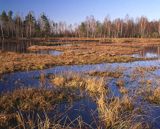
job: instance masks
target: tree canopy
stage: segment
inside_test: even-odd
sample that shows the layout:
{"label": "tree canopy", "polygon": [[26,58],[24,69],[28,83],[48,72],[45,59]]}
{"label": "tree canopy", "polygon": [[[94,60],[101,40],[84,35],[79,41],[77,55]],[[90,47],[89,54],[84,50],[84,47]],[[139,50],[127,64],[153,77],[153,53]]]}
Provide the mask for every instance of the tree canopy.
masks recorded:
{"label": "tree canopy", "polygon": [[64,22],[57,22],[49,19],[45,13],[42,13],[39,18],[34,17],[34,12],[28,12],[28,13],[24,18],[18,14],[15,14],[11,11],[5,12],[7,11],[2,11],[0,15],[0,37],[5,38],[21,38],[25,37],[29,38],[34,37],[49,37],[62,36],[83,37],[93,37],[91,38],[100,37],[111,38],[138,37],[150,37],[159,38],[160,36],[160,20],[155,20],[149,21],[147,17],[143,16],[135,18],[129,17],[127,14],[125,18],[117,18],[112,20],[111,21],[110,16],[106,16],[103,21],[99,21],[94,18],[94,16],[87,16],[85,20],[80,23],[79,25],[75,24],[70,24],[68,25]]}

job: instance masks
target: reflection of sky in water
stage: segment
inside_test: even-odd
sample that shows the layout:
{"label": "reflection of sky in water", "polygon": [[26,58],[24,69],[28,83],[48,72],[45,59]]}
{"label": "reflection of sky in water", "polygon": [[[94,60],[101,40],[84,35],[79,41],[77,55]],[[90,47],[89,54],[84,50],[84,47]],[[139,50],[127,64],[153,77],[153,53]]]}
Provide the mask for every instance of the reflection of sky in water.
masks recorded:
{"label": "reflection of sky in water", "polygon": [[[43,70],[39,70],[24,72],[18,72],[6,74],[3,75],[1,80],[0,81],[0,92],[12,90],[22,87],[39,87],[40,83],[41,83],[38,78],[42,73],[46,75],[49,74],[58,74],[70,72],[70,71],[78,73],[78,72],[99,71],[115,71],[120,67],[124,67],[125,69],[123,78],[125,82],[125,85],[130,86],[138,86],[138,83],[142,80],[139,76],[134,80],[131,79],[131,74],[137,66],[138,67],[144,67],[155,66],[160,67],[160,60],[152,60],[150,61],[137,61],[129,63],[106,63],[90,65],[81,65],[63,66],[59,66]],[[68,115],[72,118],[74,119],[78,116],[81,115],[84,120],[88,123],[90,123],[91,117],[91,116],[85,114],[88,114],[90,109],[95,110],[96,108],[96,104],[87,99],[83,99],[78,101],[74,102],[73,107],[67,114]],[[135,54],[133,54],[133,57],[137,57],[137,58],[141,57],[152,58],[160,56],[159,51],[158,53],[159,48],[157,47],[146,47],[142,52]],[[144,75],[146,80],[152,80],[155,86],[156,85],[160,83],[158,77],[159,79],[160,74],[160,70],[159,69],[151,73],[154,73],[152,74],[148,73]],[[114,78],[115,79],[111,79],[107,82],[107,86],[109,86],[113,92],[113,94],[118,96],[119,92],[117,88],[116,83],[117,80]],[[157,117],[157,120],[153,121],[156,125],[155,126],[159,127],[160,123],[159,125],[160,108],[158,105],[156,110],[153,106],[151,114],[153,118]],[[42,50],[34,53],[41,54],[48,54],[56,56],[57,56],[63,53],[59,51],[49,50]],[[22,45],[24,46],[19,46],[19,43],[18,46],[10,50],[13,51],[26,52],[26,47],[30,45],[26,44]],[[45,85],[47,86],[51,86],[51,85],[48,79],[46,79]],[[9,43],[8,46],[4,47],[4,48],[9,50],[11,48]],[[84,112],[83,110],[79,110],[80,107],[84,109]],[[62,110],[64,109],[62,106]]]}
{"label": "reflection of sky in water", "polygon": [[133,54],[132,57],[139,58],[145,57],[146,58],[155,58],[160,57],[160,55],[158,55],[155,53],[145,53],[145,55],[137,54]]}
{"label": "reflection of sky in water", "polygon": [[155,46],[153,47],[146,47],[141,51],[138,53],[131,55],[134,57],[139,58],[143,57],[148,58],[156,58],[160,57],[160,47],[159,46]]}
{"label": "reflection of sky in water", "polygon": [[[29,46],[37,44],[36,42],[24,41],[20,41],[18,42],[0,42],[0,50],[7,51],[15,52],[24,53],[32,53],[43,54],[47,54],[55,56],[60,56],[58,55],[62,54],[62,52],[54,50],[41,50],[34,52],[28,51],[27,49]],[[68,46],[66,45],[72,45],[70,44],[64,44],[64,45]]]}
{"label": "reflection of sky in water", "polygon": [[[119,68],[121,67],[125,68],[123,72],[124,72],[123,80],[124,80],[126,88],[127,87],[129,87],[133,89],[138,86],[141,80],[140,76],[136,77],[133,81],[131,78],[131,74],[135,69],[137,67],[143,67],[156,66],[160,67],[160,61],[158,60],[152,60],[150,61],[139,61],[128,63],[106,63],[90,65],[81,65],[63,66],[59,66],[48,69],[43,70],[39,70],[24,72],[19,72],[11,73],[3,75],[2,79],[0,82],[0,90],[1,92],[15,89],[23,86],[26,87],[39,87],[40,83],[39,79],[37,78],[39,77],[41,73],[46,74],[59,74],[72,71],[78,73],[78,72],[97,71],[107,71],[105,70],[111,71],[115,71]],[[67,117],[68,115],[72,120],[76,118],[77,116],[81,116],[84,121],[89,124],[92,120],[92,116],[90,116],[91,110],[95,110],[96,108],[96,104],[86,98],[86,99],[79,100],[74,102],[72,108],[65,114],[63,114]],[[112,91],[113,95],[117,96],[121,95],[116,85],[116,83],[117,79],[113,78],[115,79],[107,80],[107,85]],[[144,74],[144,75],[146,79],[147,80],[151,79],[155,84],[158,83],[154,75],[150,74]],[[156,115],[160,115],[160,108],[156,108],[158,109],[151,114],[154,119]],[[160,70],[156,70],[156,71],[152,73],[160,77]],[[48,78],[45,83],[46,86],[52,86],[49,81]],[[59,112],[64,112],[64,108],[63,107],[67,105],[63,104],[62,103],[61,111]],[[158,123],[159,118],[153,123]],[[154,125],[159,128],[159,123],[158,125]],[[150,115],[149,111],[148,114]],[[87,116],[85,115],[88,114]],[[94,124],[93,127],[95,126]]]}
{"label": "reflection of sky in water", "polygon": [[40,50],[33,53],[40,54],[47,54],[55,56],[58,56],[62,54],[62,52],[54,50]]}
{"label": "reflection of sky in water", "polygon": [[146,53],[145,56],[149,58],[156,57],[158,57],[158,55],[154,53]]}
{"label": "reflection of sky in water", "polygon": [[[0,92],[12,90],[22,87],[39,87],[40,83],[41,83],[38,78],[41,74],[46,74],[44,75],[51,74],[58,74],[70,72],[70,71],[78,73],[80,72],[97,71],[115,71],[119,68],[124,68],[124,74],[123,79],[127,88],[129,87],[133,89],[135,87],[139,86],[139,81],[140,83],[141,79],[139,76],[133,80],[131,78],[131,74],[135,69],[137,67],[143,67],[156,66],[160,67],[160,60],[152,60],[148,61],[138,61],[127,63],[106,63],[90,65],[81,65],[63,66],[59,66],[43,70],[39,70],[24,72],[18,72],[6,74],[3,75],[1,80],[0,81]],[[73,120],[79,116],[81,116],[84,121],[89,124],[91,123],[92,119],[91,111],[97,110],[96,109],[96,104],[87,98],[86,98],[73,102],[72,108],[65,114],[63,116],[64,120],[67,116],[72,120]],[[116,85],[116,83],[117,79],[113,79],[107,80],[107,85],[112,91],[114,96],[119,96],[121,95]],[[153,119],[158,116],[160,116],[160,107],[157,107],[156,111],[152,109],[152,112],[147,112],[147,115],[152,115]],[[159,83],[157,79],[154,75],[150,74],[144,74],[144,75],[147,80],[151,79],[155,84],[157,83],[158,84]],[[59,108],[61,113],[63,113],[66,106],[67,105],[62,103],[61,107]],[[154,125],[154,127],[159,127],[159,119],[158,119],[153,122],[153,123],[158,125]],[[160,70],[156,70],[156,71],[152,73],[160,77]],[[47,78],[45,84],[47,86],[52,86]],[[64,121],[62,118],[62,122]],[[97,114],[94,115],[97,116]],[[95,127],[95,125],[92,126]],[[51,114],[52,116],[52,111]]]}
{"label": "reflection of sky in water", "polygon": [[[74,72],[78,73],[79,72],[98,71],[115,71],[120,67],[122,67],[126,69],[123,71],[126,76],[130,75],[131,71],[136,67],[144,67],[155,66],[160,67],[160,61],[158,60],[152,60],[150,61],[139,61],[128,63],[106,63],[90,65],[81,65],[63,66],[59,66],[43,70],[39,70],[24,72],[17,72],[6,74],[5,73],[0,81],[0,91],[10,90],[15,88],[17,87],[26,86],[28,87],[33,86],[38,87],[40,83],[38,78],[40,75],[41,74],[58,74],[70,72]],[[46,85],[49,85],[49,82],[46,82]],[[155,74],[159,75],[159,71]]]}

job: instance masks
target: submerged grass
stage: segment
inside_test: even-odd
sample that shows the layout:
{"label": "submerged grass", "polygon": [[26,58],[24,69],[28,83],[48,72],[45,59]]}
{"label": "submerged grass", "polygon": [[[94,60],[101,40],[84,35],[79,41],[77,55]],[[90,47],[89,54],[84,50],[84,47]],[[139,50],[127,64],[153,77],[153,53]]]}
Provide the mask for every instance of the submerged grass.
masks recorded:
{"label": "submerged grass", "polygon": [[88,75],[93,76],[106,77],[111,77],[118,78],[122,77],[123,73],[121,72],[116,71],[118,72],[110,72],[106,71],[100,72],[96,71],[92,71],[88,73]]}
{"label": "submerged grass", "polygon": [[[101,128],[128,129],[134,129],[149,128],[150,126],[142,121],[136,121],[136,118],[140,117],[141,113],[143,113],[138,111],[144,109],[138,109],[135,105],[136,101],[136,96],[137,94],[130,96],[127,90],[123,84],[124,82],[119,81],[119,90],[121,90],[121,96],[112,96],[112,92],[106,84],[107,79],[96,77],[72,73],[64,73],[66,74],[54,75],[50,77],[53,87],[50,89],[39,88],[37,89],[30,88],[26,89],[19,89],[14,91],[10,93],[0,94],[0,127],[4,128],[5,127],[13,127],[17,126],[17,128],[36,128],[40,129],[44,128],[48,129],[51,128],[74,128],[71,123],[74,123],[72,119],[70,123],[63,125],[59,122],[49,118],[46,113],[45,117],[41,118],[41,114],[42,112],[52,110],[59,103],[64,101],[71,102],[76,99],[78,99],[83,96],[91,97],[97,105],[98,116],[97,128]],[[154,89],[148,86],[147,91],[147,95],[150,101],[158,102],[160,100],[159,93],[160,92],[159,88]],[[84,122],[77,118],[79,122],[76,128],[93,128]],[[31,118],[23,113],[33,112],[35,111],[40,113],[32,118]],[[45,76],[41,75],[41,79],[44,80]],[[56,117],[59,118],[58,114]]]}
{"label": "submerged grass", "polygon": [[135,110],[136,112],[136,108],[134,106],[132,98],[127,95],[124,95],[122,98],[116,97],[106,99],[104,96],[101,96],[97,101],[98,106],[98,110],[100,117],[104,124],[105,128],[125,129],[127,129],[136,124],[134,123],[133,122],[132,116],[136,117]]}
{"label": "submerged grass", "polygon": [[[68,102],[72,102],[73,100],[78,99],[85,95],[92,98],[97,105],[98,117],[97,128],[122,129],[141,129],[150,128],[150,126],[142,121],[142,122],[137,119],[135,119],[141,115],[137,110],[144,110],[136,107],[136,98],[140,97],[145,99],[143,101],[147,101],[151,103],[160,104],[160,87],[151,87],[151,81],[141,80],[145,86],[137,92],[138,91],[133,92],[131,96],[129,93],[129,89],[125,87],[125,81],[121,79],[123,75],[120,71],[106,72],[101,72],[93,71],[86,74],[86,76],[77,74],[56,75],[50,78],[53,85],[52,89],[36,88],[38,89],[31,88],[23,89],[19,89],[12,92],[6,93],[0,95],[0,128],[20,128],[24,129],[29,128],[47,129],[52,128],[74,128],[72,126],[73,121],[64,125],[59,122],[55,121],[51,119],[44,112],[44,116],[45,117],[41,118],[41,114],[42,112],[54,109],[55,106],[64,101]],[[82,64],[91,64],[105,62],[125,62],[137,60],[137,59],[127,56],[121,56],[126,53],[129,54],[136,52],[138,50],[135,48],[127,47],[107,46],[100,44],[87,44],[85,47],[84,44],[79,46],[40,47],[36,47],[33,49],[52,49],[64,51],[63,55],[57,56],[57,57],[46,55],[24,54],[10,53],[6,53],[0,52],[0,72],[1,73],[16,71],[47,68],[53,66],[59,65]],[[112,92],[106,84],[107,79],[104,77],[110,77],[118,79],[115,83],[118,89],[121,94],[120,96],[111,96]],[[132,81],[137,77],[143,78],[146,72],[155,71],[158,67],[137,67],[134,72]],[[78,124],[77,128],[85,128],[83,121],[77,118],[79,124]],[[26,113],[35,112],[41,112],[32,118]],[[45,82],[45,76],[41,74],[40,78],[42,87]],[[131,41],[126,39],[124,43]],[[88,129],[91,126],[87,125]]]}
{"label": "submerged grass", "polygon": [[1,113],[6,113],[4,112],[10,113],[15,111],[18,109],[22,111],[38,110],[47,109],[51,109],[51,108],[53,105],[63,101],[72,101],[72,99],[78,98],[78,95],[76,95],[73,93],[68,92],[66,91],[56,90],[56,91],[52,89],[49,90],[41,88],[36,89],[32,88],[28,88],[26,89],[20,89],[16,90],[11,93],[5,93],[0,96],[1,97],[0,102],[0,108]]}
{"label": "submerged grass", "polygon": [[108,91],[107,88],[107,86],[105,84],[105,80],[104,78],[98,79],[94,77],[86,77],[88,76],[83,77],[77,74],[71,74],[73,75],[62,76],[64,75],[55,76],[52,80],[53,85],[57,87],[57,86],[60,87],[65,88],[63,87],[71,88],[75,88],[84,90],[91,95],[91,94],[97,96],[102,95],[100,94],[104,93]]}
{"label": "submerged grass", "polygon": [[36,112],[40,112],[52,110],[56,107],[58,103],[66,101],[68,102],[72,102],[75,99],[81,98],[74,92],[70,92],[66,90],[58,90],[50,89],[38,88],[39,89],[30,88],[24,89],[19,89],[9,93],[5,93],[0,95],[0,128],[3,128],[15,126],[19,123],[19,117],[17,117],[17,112],[21,111],[21,112],[25,113]]}
{"label": "submerged grass", "polygon": [[153,104],[160,104],[160,87],[159,86],[155,87],[147,86],[144,90],[144,88],[140,90],[140,93],[143,94],[144,99]]}
{"label": "submerged grass", "polygon": [[[74,75],[71,77],[70,78],[67,74],[67,78],[66,76],[57,76],[52,80],[53,84],[59,87],[59,86],[75,87],[73,88],[77,87],[84,90],[88,92],[90,96],[94,99],[97,104],[97,109],[99,116],[100,122],[102,127],[106,128],[123,129],[130,129],[128,128],[134,129],[145,128],[147,129],[149,126],[145,123],[139,121],[139,122],[134,121],[134,119],[140,115],[137,111],[139,110],[137,109],[139,108],[135,107],[135,100],[134,96],[129,96],[128,91],[124,86],[120,85],[119,87],[122,94],[123,95],[118,97],[114,96],[110,97],[112,90],[111,92],[105,84],[104,78],[101,78],[97,80],[95,77],[89,77],[83,76],[85,77]],[[57,80],[61,80],[62,81],[57,81]]]}

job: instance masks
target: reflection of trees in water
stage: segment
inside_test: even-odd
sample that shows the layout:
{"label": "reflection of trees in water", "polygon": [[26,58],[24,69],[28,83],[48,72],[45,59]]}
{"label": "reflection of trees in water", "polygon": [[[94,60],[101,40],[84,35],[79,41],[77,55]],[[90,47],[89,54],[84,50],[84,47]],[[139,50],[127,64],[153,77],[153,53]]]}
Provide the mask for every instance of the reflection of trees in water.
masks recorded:
{"label": "reflection of trees in water", "polygon": [[23,41],[22,40],[13,42],[11,41],[12,42],[2,41],[0,43],[0,50],[5,51],[18,52],[22,53],[26,53],[27,52],[27,48],[32,45],[32,42],[30,41]]}
{"label": "reflection of trees in water", "polygon": [[160,46],[155,46],[153,47],[146,47],[141,51],[139,53],[140,56],[143,57],[147,57],[148,55],[152,57],[160,57]]}

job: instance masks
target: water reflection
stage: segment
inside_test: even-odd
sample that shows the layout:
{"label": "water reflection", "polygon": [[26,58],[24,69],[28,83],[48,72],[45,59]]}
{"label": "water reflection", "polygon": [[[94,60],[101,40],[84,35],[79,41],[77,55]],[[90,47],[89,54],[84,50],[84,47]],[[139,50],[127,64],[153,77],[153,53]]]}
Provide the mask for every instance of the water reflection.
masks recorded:
{"label": "water reflection", "polygon": [[135,54],[133,54],[133,57],[140,58],[160,58],[160,46],[153,46],[149,47],[143,47],[145,48],[141,51]]}
{"label": "water reflection", "polygon": [[[124,76],[123,76],[126,86],[134,87],[138,86],[138,83],[143,79],[138,77],[133,81],[131,78],[131,72],[137,67],[146,67],[155,66],[160,67],[160,61],[158,60],[152,60],[150,61],[139,61],[128,63],[106,63],[91,65],[81,65],[63,66],[59,66],[52,68],[43,70],[39,70],[24,72],[18,72],[5,74],[1,77],[0,84],[0,93],[14,90],[23,87],[39,87],[41,83],[40,79],[39,78],[42,73],[46,75],[53,74],[60,74],[64,72],[76,72],[82,73],[80,72],[95,71],[116,71],[119,67],[126,68],[123,72],[124,72]],[[92,121],[91,110],[96,110],[96,104],[90,100],[86,99],[82,99],[73,103],[73,105],[72,109],[67,112],[66,116],[68,116],[73,120],[79,116],[82,116],[82,119],[89,125]],[[35,42],[27,41],[22,41],[20,42],[1,42],[0,45],[0,50],[5,51],[10,51],[24,53],[28,53],[27,47],[37,44]],[[144,57],[148,58],[152,57],[160,57],[160,47],[145,47],[144,50],[134,55],[136,57]],[[108,82],[107,86],[109,86],[115,95],[119,94],[116,84],[116,79],[112,79]],[[42,50],[35,53],[40,54],[46,54],[57,55],[62,54],[60,53],[62,52],[50,50],[52,51]],[[159,118],[160,111],[159,107],[156,107],[158,108],[151,111],[155,111],[151,113],[153,118]],[[156,79],[154,75],[153,77],[149,74],[145,74],[145,78],[148,79],[148,78],[156,82]],[[45,86],[49,87],[53,86],[52,85],[47,77],[46,79]],[[155,126],[159,127],[159,119],[156,119],[154,122]],[[159,69],[155,71],[154,72],[155,75],[160,76],[160,71]],[[60,112],[64,112],[65,107],[64,109],[65,104],[62,104],[61,110],[63,110]]]}
{"label": "water reflection", "polygon": [[62,52],[61,51],[51,50],[38,50],[40,51],[36,51],[33,53],[40,54],[50,54],[48,55],[58,56],[62,54]]}
{"label": "water reflection", "polygon": [[[160,67],[160,61],[158,60],[152,60],[150,61],[138,61],[130,63],[107,63],[91,65],[81,65],[63,66],[59,66],[43,70],[39,70],[24,72],[17,72],[5,74],[2,77],[0,81],[0,92],[6,91],[13,90],[17,88],[25,86],[26,87],[31,87],[29,86],[35,87],[39,87],[41,82],[40,81],[38,78],[39,78],[42,73],[46,75],[53,74],[58,74],[70,72],[81,73],[92,71],[116,71],[116,69],[121,68],[125,68],[124,73],[124,80],[125,78],[126,82],[130,82],[130,80],[128,80],[132,71],[137,67],[151,67],[149,66],[156,67]],[[49,82],[49,80],[46,80],[46,86],[50,87],[51,85]],[[158,76],[160,76],[160,71],[158,70],[154,73]],[[108,85],[113,85],[114,81],[113,81]],[[136,86],[137,86],[137,82],[131,86],[135,85]],[[130,83],[129,83],[130,85],[132,84]]]}
{"label": "water reflection", "polygon": [[62,54],[62,52],[54,50],[41,50],[33,52],[29,51],[27,48],[33,45],[37,45],[38,43],[38,42],[19,40],[21,41],[16,41],[12,42],[14,41],[8,42],[4,41],[0,42],[0,50],[3,51],[15,52],[20,53],[30,53],[43,54],[47,54],[55,56],[60,56],[58,55]]}
{"label": "water reflection", "polygon": [[0,44],[0,50],[5,51],[15,52],[24,53],[28,52],[27,49],[27,48],[32,45],[34,44],[30,41],[13,41],[15,42],[11,41],[9,42],[3,41],[1,41]]}

